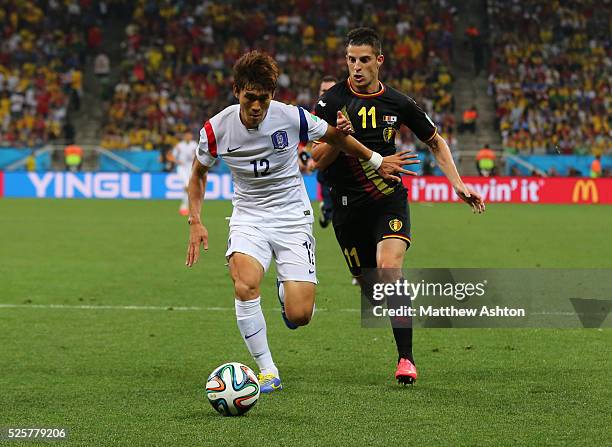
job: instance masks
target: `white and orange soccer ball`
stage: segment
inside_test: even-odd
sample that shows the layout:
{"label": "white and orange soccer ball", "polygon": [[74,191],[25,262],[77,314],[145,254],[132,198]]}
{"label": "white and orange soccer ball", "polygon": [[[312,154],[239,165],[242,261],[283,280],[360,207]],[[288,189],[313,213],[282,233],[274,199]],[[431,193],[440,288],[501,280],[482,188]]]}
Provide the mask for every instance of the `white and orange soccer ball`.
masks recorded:
{"label": "white and orange soccer ball", "polygon": [[252,408],[256,403],[260,394],[260,390],[259,383],[255,374],[248,366],[237,362],[230,362],[221,365],[214,370],[207,379],[206,390],[208,400],[216,411],[225,416],[236,416],[244,414]]}

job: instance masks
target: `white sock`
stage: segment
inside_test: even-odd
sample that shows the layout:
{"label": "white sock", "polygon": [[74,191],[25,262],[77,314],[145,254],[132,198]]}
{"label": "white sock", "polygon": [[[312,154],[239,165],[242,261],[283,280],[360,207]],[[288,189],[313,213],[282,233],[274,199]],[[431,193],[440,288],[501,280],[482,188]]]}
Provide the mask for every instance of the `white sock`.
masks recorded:
{"label": "white sock", "polygon": [[272,373],[278,376],[278,370],[274,364],[267,340],[267,332],[265,319],[261,308],[260,297],[253,300],[243,301],[235,299],[235,306],[237,322],[238,327],[250,353],[260,369],[262,374]]}
{"label": "white sock", "polygon": [[285,295],[284,290],[284,283],[279,280],[277,280],[278,288],[278,292],[280,299],[280,301],[284,304]]}

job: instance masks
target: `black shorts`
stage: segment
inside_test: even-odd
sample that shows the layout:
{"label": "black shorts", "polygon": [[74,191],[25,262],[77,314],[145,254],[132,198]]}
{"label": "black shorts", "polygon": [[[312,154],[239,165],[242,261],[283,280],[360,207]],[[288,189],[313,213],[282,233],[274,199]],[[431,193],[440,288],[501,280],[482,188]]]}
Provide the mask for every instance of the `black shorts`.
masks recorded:
{"label": "black shorts", "polygon": [[411,243],[410,223],[408,202],[405,192],[359,207],[341,206],[334,207],[333,224],[336,236],[346,262],[353,276],[360,276],[362,268],[377,268],[376,256],[377,245],[381,240],[393,238],[405,241],[408,249]]}

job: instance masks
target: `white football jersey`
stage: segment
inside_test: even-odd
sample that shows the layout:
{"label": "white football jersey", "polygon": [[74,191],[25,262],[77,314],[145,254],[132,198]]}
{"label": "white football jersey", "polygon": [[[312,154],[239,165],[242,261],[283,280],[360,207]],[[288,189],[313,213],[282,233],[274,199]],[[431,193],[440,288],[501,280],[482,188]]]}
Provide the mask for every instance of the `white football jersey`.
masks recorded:
{"label": "white football jersey", "polygon": [[233,209],[230,225],[242,224],[272,227],[279,225],[296,225],[313,222],[313,212],[298,165],[298,143],[320,139],[327,132],[328,124],[299,107],[287,105],[273,100],[263,121],[256,129],[247,129],[241,121],[239,115],[239,105],[229,106],[206,122],[200,133],[200,139],[196,156],[203,165],[212,166],[217,157],[221,157],[231,170],[234,184]]}
{"label": "white football jersey", "polygon": [[176,163],[178,167],[188,167],[190,170],[193,161],[198,144],[196,141],[192,141],[188,142],[184,141],[180,141],[173,149],[172,153],[175,159]]}

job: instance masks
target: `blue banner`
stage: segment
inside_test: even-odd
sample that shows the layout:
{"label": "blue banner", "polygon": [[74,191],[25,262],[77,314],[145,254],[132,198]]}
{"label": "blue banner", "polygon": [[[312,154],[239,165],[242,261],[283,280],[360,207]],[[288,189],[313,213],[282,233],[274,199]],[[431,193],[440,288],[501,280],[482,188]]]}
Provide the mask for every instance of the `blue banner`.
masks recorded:
{"label": "blue banner", "polygon": [[[36,151],[32,149],[26,148],[22,149],[8,148],[0,148],[0,170],[10,165],[26,158]],[[45,171],[50,169],[51,165],[51,156],[49,152],[47,152],[40,154],[40,153],[35,156],[35,167],[37,171]],[[23,171],[27,168],[23,165],[15,170]]]}
{"label": "blue banner", "polygon": [[[130,163],[136,166],[143,171],[150,172],[163,172],[163,166],[161,162],[161,152],[157,150],[147,151],[133,151],[123,150],[121,151],[113,151],[113,153]],[[126,167],[120,163],[104,154],[101,154],[99,158],[99,171],[109,172],[126,171]]]}
{"label": "blue banner", "polygon": [[[39,198],[76,198],[115,199],[181,199],[183,191],[183,182],[177,174],[154,173],[93,172],[87,173],[53,172],[40,173],[4,172],[4,197]],[[233,195],[233,187],[231,174],[208,173],[208,179],[205,200],[230,200]],[[317,197],[317,184],[315,175],[309,175],[303,177],[309,196],[314,201]]]}
{"label": "blue banner", "polygon": [[[594,156],[586,155],[519,155],[519,158],[550,174],[551,167],[555,169],[557,176],[568,176],[570,168],[572,168],[579,172],[580,176],[589,177],[591,164],[594,160]],[[512,160],[508,159],[506,162],[506,175],[512,175],[512,168],[516,167],[522,175],[529,175],[533,174],[528,169]],[[602,169],[612,169],[612,156],[603,156],[601,159]]]}

